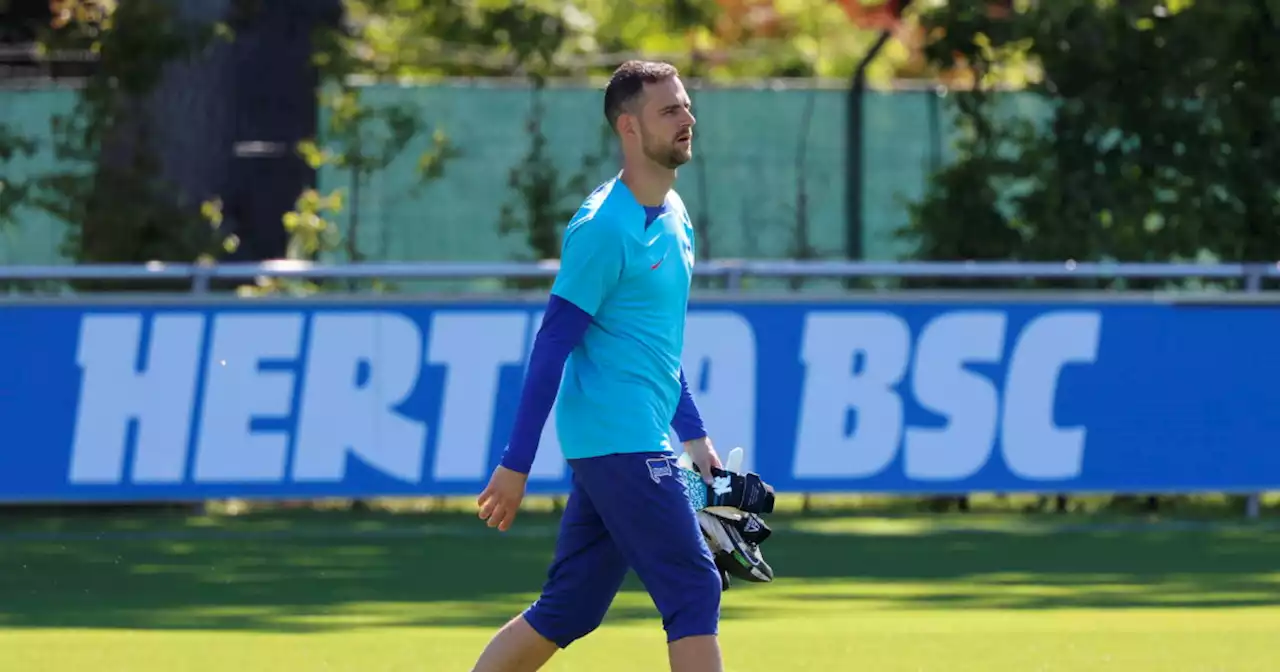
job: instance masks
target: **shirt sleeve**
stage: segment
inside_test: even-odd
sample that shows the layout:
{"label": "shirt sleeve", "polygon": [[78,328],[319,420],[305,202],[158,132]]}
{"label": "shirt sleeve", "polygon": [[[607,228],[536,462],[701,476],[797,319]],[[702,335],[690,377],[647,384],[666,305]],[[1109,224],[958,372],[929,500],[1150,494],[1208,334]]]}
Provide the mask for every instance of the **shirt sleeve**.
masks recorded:
{"label": "shirt sleeve", "polygon": [[706,437],[707,433],[702,419],[691,394],[683,368],[681,366],[680,373],[681,392],[674,417],[672,421],[672,426],[681,442],[685,442]]}
{"label": "shirt sleeve", "polygon": [[566,229],[562,246],[560,265],[551,293],[573,304],[589,316],[594,316],[617,283],[623,271],[625,260],[625,250],[622,232],[605,221],[592,218],[572,222]]}
{"label": "shirt sleeve", "polygon": [[564,365],[570,353],[581,341],[591,321],[591,316],[572,303],[552,294],[532,349],[509,443],[501,458],[500,465],[517,472],[527,474],[532,466],[544,426],[554,404],[563,373]]}

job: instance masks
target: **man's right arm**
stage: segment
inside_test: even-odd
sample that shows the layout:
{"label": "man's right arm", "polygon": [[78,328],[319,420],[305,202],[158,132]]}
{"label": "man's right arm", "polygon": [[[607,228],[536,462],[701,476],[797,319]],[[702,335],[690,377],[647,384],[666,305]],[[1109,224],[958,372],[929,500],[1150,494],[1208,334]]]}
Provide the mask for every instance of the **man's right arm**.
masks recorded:
{"label": "man's right arm", "polygon": [[561,259],[561,266],[552,289],[547,310],[533,347],[510,441],[501,461],[503,467],[524,474],[528,474],[534,460],[543,428],[552,408],[562,378],[564,365],[570,353],[581,341],[594,316],[620,278],[624,262],[624,247],[619,232],[604,221],[588,220],[572,222],[566,230]]}
{"label": "man's right arm", "polygon": [[509,444],[502,457],[501,466],[523,474],[529,473],[535,457],[542,430],[553,406],[566,361],[573,348],[579,344],[591,321],[591,316],[572,303],[552,293],[532,350]]}

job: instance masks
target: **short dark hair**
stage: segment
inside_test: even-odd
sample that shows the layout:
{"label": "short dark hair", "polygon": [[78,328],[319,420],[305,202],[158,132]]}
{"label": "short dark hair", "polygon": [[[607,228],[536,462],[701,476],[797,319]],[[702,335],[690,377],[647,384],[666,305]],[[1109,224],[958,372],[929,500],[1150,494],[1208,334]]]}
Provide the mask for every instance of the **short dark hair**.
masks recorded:
{"label": "short dark hair", "polygon": [[678,76],[678,70],[673,65],[663,62],[629,60],[620,65],[614,72],[605,90],[604,103],[604,114],[611,128],[616,129],[616,122],[625,107],[643,91],[644,84],[662,81]]}

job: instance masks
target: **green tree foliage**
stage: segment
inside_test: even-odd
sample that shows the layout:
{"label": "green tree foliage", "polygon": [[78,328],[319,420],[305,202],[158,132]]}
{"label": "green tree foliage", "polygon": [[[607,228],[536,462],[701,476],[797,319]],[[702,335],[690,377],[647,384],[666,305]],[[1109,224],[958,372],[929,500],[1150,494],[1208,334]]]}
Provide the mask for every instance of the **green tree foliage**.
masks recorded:
{"label": "green tree foliage", "polygon": [[172,186],[165,181],[145,100],[158,87],[166,65],[195,57],[226,33],[223,24],[183,22],[172,3],[161,0],[63,0],[54,4],[55,20],[44,40],[45,48],[88,52],[98,55],[97,66],[80,91],[73,111],[51,119],[55,155],[61,160],[61,169],[32,178],[27,189],[28,204],[44,209],[68,224],[63,253],[82,262],[144,262],[154,260],[190,260],[228,244],[201,214],[200,208],[174,199]]}
{"label": "green tree foliage", "polygon": [[[98,66],[79,93],[72,113],[51,120],[59,169],[22,184],[10,184],[0,199],[8,214],[18,201],[43,208],[69,224],[62,253],[81,262],[139,262],[155,260],[210,260],[236,246],[235,236],[220,235],[221,201],[216,197],[204,203],[184,203],[164,177],[147,104],[166,69],[179,62],[199,60],[218,39],[235,39],[227,23],[183,21],[173,0],[60,0],[53,5],[55,20],[43,38],[43,48],[84,51],[98,55]],[[322,75],[322,91],[316,92],[329,112],[323,140],[304,141],[297,150],[315,168],[330,166],[352,172],[352,193],[303,191],[283,223],[290,236],[287,258],[312,260],[322,253],[340,251],[352,259],[362,258],[356,245],[357,209],[349,211],[348,235],[343,237],[334,221],[347,201],[357,199],[360,182],[390,164],[419,134],[430,134],[429,148],[418,157],[418,170],[423,182],[438,178],[454,151],[445,136],[408,105],[369,106],[363,103],[359,88],[351,85],[350,76],[377,71],[380,55],[368,47],[378,19],[359,12],[364,3],[354,0],[350,3],[366,21],[348,21],[348,31],[323,29],[313,36],[315,61]],[[30,142],[6,132],[0,139],[0,159],[26,151]],[[242,12],[252,12],[252,2],[233,1],[231,22]],[[300,282],[289,291],[310,291],[315,286]],[[264,282],[261,291],[275,291],[277,283]]]}
{"label": "green tree foliage", "polygon": [[[922,15],[927,34],[926,57],[940,69],[963,67],[972,71],[973,89],[950,92],[951,105],[962,133],[958,160],[935,175],[923,199],[914,205],[907,235],[924,259],[1086,260],[1155,261],[1194,260],[1253,261],[1280,258],[1280,105],[1280,83],[1271,66],[1280,56],[1280,13],[1266,1],[1232,2],[1062,0],[1019,5],[1013,13],[992,13],[985,2],[956,0]],[[1029,91],[1010,94],[992,86],[1011,67],[1035,71]],[[1033,102],[1044,114],[1016,113],[1013,97]]]}
{"label": "green tree foliage", "polygon": [[[505,235],[519,235],[523,237],[527,251],[516,255],[518,259],[539,261],[560,258],[562,231],[577,210],[578,205],[600,176],[600,169],[611,154],[610,147],[615,140],[607,125],[601,122],[600,151],[584,156],[579,170],[564,179],[547,152],[548,141],[542,129],[542,121],[545,113],[541,100],[541,88],[535,88],[533,105],[525,126],[531,142],[522,161],[512,167],[508,174],[508,186],[513,190],[514,198],[502,205],[499,215],[499,231]],[[550,285],[540,280],[516,278],[507,284],[514,288],[525,289]]]}
{"label": "green tree foliage", "polygon": [[[448,142],[446,129],[435,128],[411,106],[370,107],[359,93],[362,83],[407,78],[526,76],[536,88],[551,76],[605,76],[624,57],[666,58],[710,80],[778,76],[845,76],[875,34],[847,20],[845,0],[642,0],[621,3],[599,0],[344,0],[343,30],[316,34],[314,59],[323,76],[322,98],[330,123],[318,136],[297,149],[314,166],[351,171],[348,188],[325,194],[304,192],[284,223],[291,233],[305,236],[290,246],[290,256],[311,258],[333,252],[358,260],[359,192],[361,181],[387,167],[412,140],[426,134],[431,146],[418,158],[423,183],[439,177],[456,150]],[[210,259],[236,244],[236,239],[218,234],[220,203],[216,196],[204,204],[184,202],[166,179],[145,111],[165,69],[176,63],[197,61],[217,39],[235,39],[227,24],[183,21],[176,0],[59,0],[53,4],[57,19],[45,39],[47,48],[89,50],[101,57],[72,114],[53,120],[59,170],[24,185],[8,184],[0,204],[21,202],[43,208],[69,224],[63,253],[80,261],[127,261]],[[528,161],[517,169],[530,172],[511,185],[524,213],[557,213],[571,190],[580,199],[579,174],[562,177],[539,147],[546,140],[531,134]],[[543,256],[558,236],[544,224],[545,216],[524,215],[531,252]],[[910,56],[907,48],[897,44],[873,78],[884,78]],[[234,0],[233,13],[251,12],[257,0]],[[593,170],[600,158],[587,155],[582,170]],[[504,220],[508,228],[519,226],[510,211]]]}
{"label": "green tree foliage", "polygon": [[[383,77],[506,76],[526,74],[544,77],[606,75],[626,56],[665,58],[685,65],[697,55],[706,64],[701,75],[714,79],[794,76],[845,77],[876,35],[851,23],[839,0],[524,0],[346,0],[352,22],[364,27],[361,45],[365,74]],[[872,75],[881,82],[912,57],[909,47],[896,41]]]}
{"label": "green tree foliage", "polygon": [[0,230],[15,223],[17,209],[24,201],[29,190],[29,184],[27,180],[18,181],[9,176],[5,165],[17,160],[33,156],[39,147],[35,141],[19,133],[7,124],[0,123]]}
{"label": "green tree foliage", "polygon": [[[366,258],[359,245],[361,186],[375,174],[388,168],[420,135],[429,135],[428,146],[416,157],[417,189],[443,176],[447,162],[460,154],[443,129],[432,125],[415,106],[407,103],[369,104],[353,78],[378,74],[397,65],[402,54],[390,54],[375,48],[387,17],[372,12],[376,3],[348,0],[344,25],[335,29],[322,29],[315,37],[312,61],[321,75],[321,90],[316,94],[327,121],[318,136],[299,143],[297,150],[312,169],[332,168],[348,174],[348,186],[322,193],[315,189],[303,189],[293,210],[284,215],[283,224],[289,239],[285,257],[290,260],[311,261],[327,257],[359,262]],[[322,291],[322,283],[282,278],[260,278],[254,287],[240,287],[242,296],[281,293],[304,295]],[[384,290],[390,285],[378,279],[369,285],[374,290]],[[353,280],[346,285],[354,291],[361,284]],[[337,222],[345,213],[346,227]]]}

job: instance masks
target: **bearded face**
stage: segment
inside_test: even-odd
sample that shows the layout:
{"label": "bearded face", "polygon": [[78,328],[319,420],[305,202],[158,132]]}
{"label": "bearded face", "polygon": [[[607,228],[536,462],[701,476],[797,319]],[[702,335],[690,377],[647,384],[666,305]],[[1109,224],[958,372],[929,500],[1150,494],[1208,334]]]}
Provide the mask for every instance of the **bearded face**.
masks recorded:
{"label": "bearded face", "polygon": [[697,122],[691,111],[691,101],[678,77],[646,84],[641,110],[637,117],[642,150],[646,157],[665,168],[674,169],[688,162],[692,156],[693,125]]}
{"label": "bearded face", "polygon": [[665,168],[675,169],[691,160],[692,154],[692,128],[687,128],[676,132],[673,137],[670,132],[664,133],[648,128],[643,122],[640,126],[643,152],[651,160]]}

